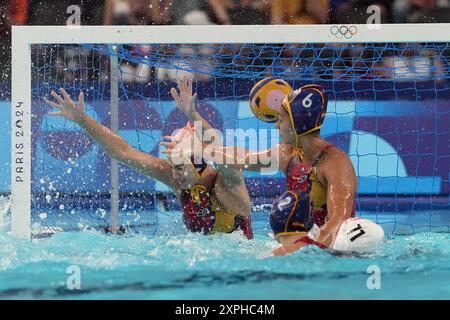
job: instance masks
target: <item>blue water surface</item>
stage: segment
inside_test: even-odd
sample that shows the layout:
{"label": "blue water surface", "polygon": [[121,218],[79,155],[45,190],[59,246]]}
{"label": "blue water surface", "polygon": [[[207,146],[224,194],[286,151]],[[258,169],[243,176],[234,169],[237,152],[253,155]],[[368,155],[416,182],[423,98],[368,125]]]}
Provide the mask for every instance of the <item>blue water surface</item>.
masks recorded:
{"label": "blue water surface", "polygon": [[[404,236],[387,236],[379,253],[363,257],[336,256],[314,247],[309,247],[288,256],[262,259],[265,254],[278,245],[269,235],[267,224],[268,217],[266,212],[253,212],[255,239],[248,242],[240,233],[206,236],[185,232],[178,211],[159,216],[159,226],[156,234],[139,234],[130,232],[120,236],[112,236],[97,231],[61,232],[42,239],[26,240],[14,238],[3,229],[0,233],[0,299],[450,299],[450,234],[425,232]],[[72,274],[67,273],[74,266],[81,271],[80,289],[69,289],[66,282]],[[368,289],[367,282],[374,269],[380,269],[380,289]],[[140,215],[155,215],[157,212],[145,212]]]}

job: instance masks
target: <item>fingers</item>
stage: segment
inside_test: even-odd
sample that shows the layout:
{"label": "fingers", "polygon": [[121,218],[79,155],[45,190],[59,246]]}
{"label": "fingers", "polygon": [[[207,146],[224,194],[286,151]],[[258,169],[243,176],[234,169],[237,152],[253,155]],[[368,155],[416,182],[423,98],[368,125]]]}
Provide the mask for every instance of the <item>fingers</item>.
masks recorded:
{"label": "fingers", "polygon": [[177,86],[180,91],[182,90],[182,79],[181,77],[177,77],[176,80]]}
{"label": "fingers", "polygon": [[44,97],[44,101],[49,105],[54,108],[61,109],[63,108],[58,104],[45,98]]}
{"label": "fingers", "polygon": [[184,86],[186,91],[189,96],[192,96],[192,85],[193,81],[191,77],[186,76],[184,79]]}
{"label": "fingers", "polygon": [[52,91],[51,92],[52,97],[53,97],[61,104],[65,103],[64,102],[64,101],[56,92]]}
{"label": "fingers", "polygon": [[70,95],[66,92],[64,88],[60,88],[59,91],[63,96],[65,100],[70,101],[71,101]]}
{"label": "fingers", "polygon": [[176,139],[174,136],[166,136],[168,135],[162,137],[164,138],[162,139],[172,141],[176,143],[180,142],[177,140]]}
{"label": "fingers", "polygon": [[160,145],[163,146],[168,147],[166,148],[171,149],[176,148],[174,147],[178,144],[174,142],[161,142]]}
{"label": "fingers", "polygon": [[178,93],[176,89],[174,88],[172,88],[170,92],[175,101],[178,102],[180,98]]}
{"label": "fingers", "polygon": [[192,86],[193,80],[189,78],[188,80],[187,78],[186,85],[189,96],[192,96]]}
{"label": "fingers", "polygon": [[82,92],[80,92],[79,97],[79,105],[83,107],[84,109],[84,93]]}
{"label": "fingers", "polygon": [[[169,155],[169,159],[170,159],[175,156],[175,157],[177,156],[179,157],[181,153],[179,149],[178,151],[175,147],[176,147],[176,144],[169,142],[162,142],[159,144],[168,148],[161,151],[160,150],[161,154]],[[178,152],[178,156],[177,154]]]}
{"label": "fingers", "polygon": [[160,145],[164,146],[168,147],[167,146],[171,145],[171,142],[166,142],[162,141],[164,142],[160,142]]}
{"label": "fingers", "polygon": [[178,77],[176,81],[180,92],[179,96],[182,96],[180,95],[185,94],[189,96],[190,97],[192,97],[193,89],[193,78],[190,77],[186,75],[184,75],[179,77]]}
{"label": "fingers", "polygon": [[180,91],[184,92],[189,93],[189,82],[192,82],[191,78],[187,75],[183,75],[177,78],[177,84],[180,90]]}
{"label": "fingers", "polygon": [[182,79],[183,83],[184,91],[185,92],[188,94],[189,94],[188,79],[188,77],[186,76]]}
{"label": "fingers", "polygon": [[177,84],[181,94],[181,92],[186,92],[186,89],[184,81],[185,77],[184,76],[180,76],[182,77],[177,78]]}
{"label": "fingers", "polygon": [[179,160],[177,161],[176,159],[181,159],[181,155],[174,153],[173,150],[164,150],[160,152],[162,153],[160,154],[164,154],[168,156],[169,161],[174,162],[182,162]]}

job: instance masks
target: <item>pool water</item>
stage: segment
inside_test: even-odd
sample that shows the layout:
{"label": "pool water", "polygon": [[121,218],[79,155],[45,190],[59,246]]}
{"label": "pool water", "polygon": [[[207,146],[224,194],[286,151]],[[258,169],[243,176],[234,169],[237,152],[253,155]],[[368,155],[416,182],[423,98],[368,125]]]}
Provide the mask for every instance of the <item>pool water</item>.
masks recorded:
{"label": "pool water", "polygon": [[[12,237],[4,230],[0,231],[0,299],[450,299],[450,233],[421,233],[405,236],[387,236],[381,249],[377,254],[363,257],[334,256],[327,252],[311,246],[289,256],[260,259],[277,245],[269,235],[267,213],[253,213],[255,240],[248,241],[240,233],[206,236],[185,232],[178,212],[160,216],[159,227],[155,235],[129,233],[121,236],[113,236],[94,231],[56,233],[50,237],[29,241]],[[80,289],[70,289],[67,284],[75,269],[80,271]],[[379,267],[379,289],[369,289],[367,283],[373,272]],[[148,216],[156,213],[147,211]]]}

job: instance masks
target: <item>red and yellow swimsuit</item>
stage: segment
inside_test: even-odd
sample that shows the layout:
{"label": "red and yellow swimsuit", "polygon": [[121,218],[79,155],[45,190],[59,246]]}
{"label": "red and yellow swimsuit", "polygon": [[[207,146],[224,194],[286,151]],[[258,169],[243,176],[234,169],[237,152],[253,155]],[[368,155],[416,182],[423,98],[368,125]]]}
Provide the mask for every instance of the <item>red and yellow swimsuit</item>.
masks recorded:
{"label": "red and yellow swimsuit", "polygon": [[253,236],[250,217],[243,217],[234,213],[229,210],[220,202],[213,189],[207,192],[205,187],[201,185],[197,185],[188,190],[184,190],[181,197],[181,201],[183,212],[183,219],[186,226],[191,232],[203,232],[204,234],[223,233],[230,233],[237,230],[242,230],[244,234],[248,239],[252,239]]}
{"label": "red and yellow swimsuit", "polygon": [[[331,144],[327,144],[323,149],[316,161],[312,166],[303,163],[298,156],[293,156],[290,160],[287,167],[287,190],[299,190],[302,192],[308,192],[314,208],[315,216],[315,224],[319,227],[323,226],[326,222],[328,218],[327,211],[327,186],[322,184],[318,177],[317,171],[320,164],[326,156],[331,148],[335,146]],[[355,211],[353,208],[352,217],[355,217]]]}

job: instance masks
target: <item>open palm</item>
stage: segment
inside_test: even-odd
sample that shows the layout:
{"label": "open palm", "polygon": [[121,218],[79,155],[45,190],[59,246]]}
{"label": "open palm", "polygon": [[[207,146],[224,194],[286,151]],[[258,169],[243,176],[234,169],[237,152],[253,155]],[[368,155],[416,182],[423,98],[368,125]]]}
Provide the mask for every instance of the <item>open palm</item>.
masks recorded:
{"label": "open palm", "polygon": [[184,78],[177,79],[177,83],[179,90],[179,92],[174,88],[171,89],[171,94],[175,101],[177,106],[184,114],[188,115],[192,115],[195,111],[195,101],[198,94],[192,94],[192,83],[193,83],[192,79],[186,77],[182,77]]}
{"label": "open palm", "polygon": [[46,103],[54,108],[59,109],[59,111],[47,113],[52,116],[63,116],[68,119],[78,123],[82,120],[85,113],[84,93],[82,91],[79,95],[79,101],[75,102],[71,99],[70,95],[62,88],[60,88],[59,91],[62,96],[58,95],[56,92],[52,91],[51,94],[55,99],[58,102],[56,103],[47,99],[44,99]]}

